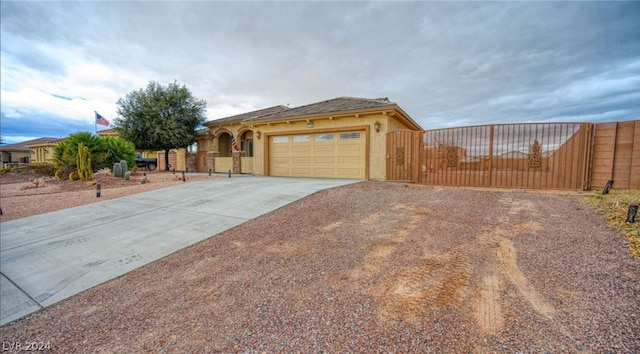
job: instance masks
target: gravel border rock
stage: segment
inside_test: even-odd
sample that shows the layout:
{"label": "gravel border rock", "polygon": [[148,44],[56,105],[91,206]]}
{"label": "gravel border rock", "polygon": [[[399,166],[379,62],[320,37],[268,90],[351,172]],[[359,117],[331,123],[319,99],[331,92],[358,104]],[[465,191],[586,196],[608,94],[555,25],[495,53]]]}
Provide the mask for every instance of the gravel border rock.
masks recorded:
{"label": "gravel border rock", "polygon": [[574,195],[467,190],[413,186],[392,183],[364,182],[320,192],[253,220],[1,328],[3,342],[47,341],[54,352],[367,352],[454,352],[458,353],[521,352],[640,352],[640,265],[629,254],[620,237]]}

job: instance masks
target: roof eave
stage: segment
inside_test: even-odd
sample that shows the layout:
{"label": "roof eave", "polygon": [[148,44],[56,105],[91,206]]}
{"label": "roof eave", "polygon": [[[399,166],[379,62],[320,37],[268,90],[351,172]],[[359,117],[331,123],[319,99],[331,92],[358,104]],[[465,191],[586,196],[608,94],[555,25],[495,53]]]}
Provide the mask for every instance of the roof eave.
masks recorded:
{"label": "roof eave", "polygon": [[329,112],[325,112],[310,114],[285,117],[276,117],[269,119],[260,119],[256,120],[248,119],[241,122],[244,124],[251,124],[255,125],[260,124],[275,123],[291,121],[309,120],[329,117],[333,117],[337,118],[359,114],[375,113],[376,112],[393,110],[397,109],[397,105],[392,104],[387,106],[368,108],[364,108],[352,110],[348,110]]}

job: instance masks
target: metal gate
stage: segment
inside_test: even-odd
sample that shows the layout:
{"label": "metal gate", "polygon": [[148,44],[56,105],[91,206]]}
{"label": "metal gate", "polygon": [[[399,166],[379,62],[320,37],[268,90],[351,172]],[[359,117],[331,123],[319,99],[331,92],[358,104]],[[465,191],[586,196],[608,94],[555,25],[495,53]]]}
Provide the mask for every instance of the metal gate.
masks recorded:
{"label": "metal gate", "polygon": [[392,131],[386,134],[386,179],[391,181],[418,182],[419,178],[419,174],[420,158],[422,145],[422,132],[403,130]]}
{"label": "metal gate", "polygon": [[[589,188],[589,172],[592,135],[592,124],[584,123],[533,123],[474,126],[424,131],[421,139],[410,139],[408,134],[402,140],[403,132],[399,132],[399,138],[392,139],[394,132],[387,134],[387,180],[408,181],[431,185],[541,189],[583,190]],[[410,156],[415,159],[413,163],[404,162],[405,168],[390,171],[390,162],[400,167],[400,161],[389,157],[394,151],[398,156],[400,151],[413,150],[416,143],[420,145],[417,159],[415,153]],[[407,171],[405,176],[401,171]]]}

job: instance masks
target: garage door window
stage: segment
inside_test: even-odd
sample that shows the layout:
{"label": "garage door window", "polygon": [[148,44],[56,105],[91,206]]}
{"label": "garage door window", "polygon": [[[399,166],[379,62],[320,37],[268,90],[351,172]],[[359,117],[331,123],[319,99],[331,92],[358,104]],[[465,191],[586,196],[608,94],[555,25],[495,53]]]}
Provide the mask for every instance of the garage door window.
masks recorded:
{"label": "garage door window", "polygon": [[274,137],[273,139],[273,143],[288,143],[289,139],[289,138],[285,136],[286,137]]}
{"label": "garage door window", "polygon": [[345,133],[341,133],[340,135],[340,140],[360,139],[361,136],[360,132],[349,132]]}
{"label": "garage door window", "polygon": [[332,141],[334,135],[331,133],[327,134],[316,134],[315,136],[315,140],[318,141]]}
{"label": "garage door window", "polygon": [[305,142],[309,142],[310,140],[310,136],[308,135],[295,135],[293,139],[294,143]]}

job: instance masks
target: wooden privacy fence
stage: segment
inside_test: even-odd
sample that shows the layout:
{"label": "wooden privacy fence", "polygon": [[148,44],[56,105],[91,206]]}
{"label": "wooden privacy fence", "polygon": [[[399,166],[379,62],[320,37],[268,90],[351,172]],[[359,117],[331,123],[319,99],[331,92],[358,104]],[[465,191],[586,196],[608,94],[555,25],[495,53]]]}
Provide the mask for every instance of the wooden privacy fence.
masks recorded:
{"label": "wooden privacy fence", "polygon": [[631,121],[604,123],[599,123],[595,125],[591,179],[591,187],[600,189],[604,187],[609,179],[614,181],[613,188],[628,189],[640,189],[640,120]]}
{"label": "wooden privacy fence", "polygon": [[387,180],[406,181],[434,185],[539,189],[589,189],[589,183],[593,124],[585,123],[532,123],[530,124],[508,124],[475,126],[433,130],[423,132],[403,131],[390,132],[387,136]]}

